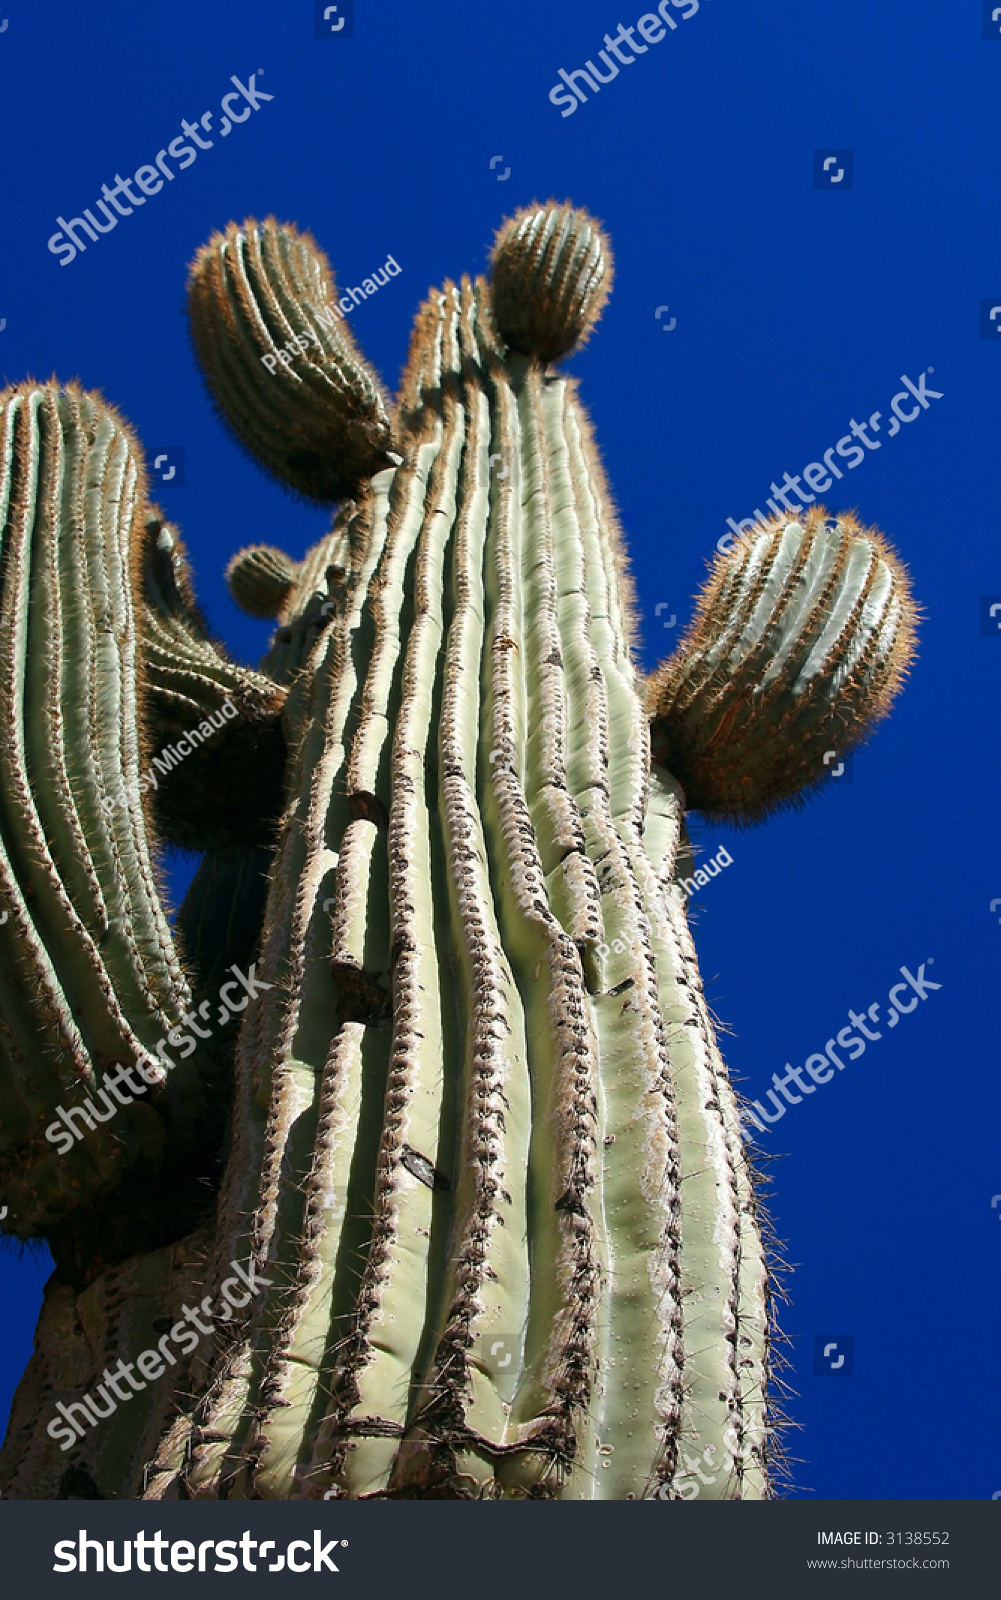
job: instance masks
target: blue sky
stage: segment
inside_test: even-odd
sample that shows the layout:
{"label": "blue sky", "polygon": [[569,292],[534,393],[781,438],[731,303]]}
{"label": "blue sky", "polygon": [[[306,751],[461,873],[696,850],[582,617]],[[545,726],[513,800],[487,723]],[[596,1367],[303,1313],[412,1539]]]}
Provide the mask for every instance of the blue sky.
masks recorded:
{"label": "blue sky", "polygon": [[[672,649],[727,519],[749,516],[786,472],[796,474],[923,373],[939,397],[832,487],[825,500],[883,528],[906,560],[925,613],[918,660],[892,717],[855,759],[851,784],[833,784],[807,808],[741,834],[691,821],[696,839],[733,857],[692,908],[702,969],[733,1072],[752,1098],[812,1051],[921,963],[942,987],[761,1139],[774,1152],[770,1208],[794,1270],[785,1309],[798,1492],[833,1498],[989,1498],[1001,1485],[994,1435],[1001,1216],[997,1061],[1001,864],[996,812],[1001,639],[980,633],[981,596],[1001,597],[996,439],[1001,396],[1001,336],[981,337],[981,302],[1001,299],[996,200],[1001,160],[1001,41],[981,38],[981,0],[841,0],[841,4],[684,0],[674,29],[565,118],[548,91],[641,11],[602,0],[511,1],[502,8],[357,0],[353,37],[314,40],[311,4],[176,0],[170,8],[10,1],[0,54],[9,154],[3,173],[6,249],[0,271],[0,365],[5,379],[75,377],[117,403],[150,448],[183,446],[186,480],[159,493],[189,542],[203,602],[216,629],[245,660],[262,654],[269,629],[238,614],[221,581],[226,558],[243,543],[266,539],[299,556],[327,526],[327,514],[295,504],[242,457],[213,415],[193,360],[182,311],[186,264],[214,227],[269,211],[313,230],[346,286],[393,256],[403,270],[353,315],[363,349],[395,387],[413,314],[429,285],[483,268],[496,226],[532,198],[572,198],[604,220],[615,250],[616,287],[595,337],[573,360],[624,518],[637,581],[648,667]],[[66,267],[45,246],[57,223],[95,205],[103,184],[133,172],[210,109],[213,146]],[[0,1255],[0,1415],[27,1359],[45,1272],[11,1253]],[[221,97],[253,74],[272,99],[220,138]],[[854,151],[853,188],[814,189],[815,150]],[[816,1337],[854,1338],[852,1375],[813,1376]]]}

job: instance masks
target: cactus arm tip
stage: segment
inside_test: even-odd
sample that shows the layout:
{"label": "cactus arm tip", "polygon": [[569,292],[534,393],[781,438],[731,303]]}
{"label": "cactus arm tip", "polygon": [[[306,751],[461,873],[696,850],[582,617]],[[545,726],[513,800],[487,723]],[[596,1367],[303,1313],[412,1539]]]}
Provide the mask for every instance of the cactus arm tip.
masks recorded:
{"label": "cactus arm tip", "polygon": [[699,599],[695,619],[673,655],[651,676],[647,688],[653,754],[683,785],[688,807],[739,825],[753,824],[783,806],[800,804],[825,781],[824,757],[849,752],[870,737],[897,697],[913,660],[920,611],[912,596],[908,573],[885,536],[845,511],[833,517],[818,505],[797,520],[773,519],[717,560]]}

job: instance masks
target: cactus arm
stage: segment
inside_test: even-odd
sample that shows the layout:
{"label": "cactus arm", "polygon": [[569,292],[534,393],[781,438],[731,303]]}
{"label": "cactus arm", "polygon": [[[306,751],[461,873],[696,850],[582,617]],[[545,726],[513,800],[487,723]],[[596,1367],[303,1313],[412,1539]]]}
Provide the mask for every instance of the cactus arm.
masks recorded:
{"label": "cactus arm", "polygon": [[879,531],[861,526],[849,512],[830,519],[822,507],[812,507],[799,522],[773,521],[718,561],[699,602],[696,619],[675,653],[651,678],[648,691],[654,752],[684,785],[689,806],[737,823],[754,822],[781,805],[798,803],[825,778],[824,755],[832,749],[844,754],[870,735],[898,693],[911,660],[918,616],[904,568]]}
{"label": "cactus arm", "polygon": [[221,987],[232,979],[233,965],[246,973],[257,956],[274,851],[264,846],[230,846],[206,853],[177,914],[175,933],[192,984],[194,1008],[208,1006],[208,1016],[202,1011],[202,1020],[212,1029],[210,1038],[200,1045],[200,1067],[206,1095],[206,1119],[216,1130],[216,1148],[207,1148],[202,1175],[216,1178],[222,1157],[223,1138],[232,1100],[233,1065],[238,1029],[237,1019],[227,1017],[220,1003]]}
{"label": "cactus arm", "polygon": [[[282,805],[286,747],[280,717],[288,691],[269,676],[233,662],[222,647],[211,639],[191,593],[183,542],[155,510],[147,516],[143,544],[143,587],[140,620],[146,693],[145,704],[151,753],[157,762],[153,809],[162,838],[186,848],[203,850],[270,843]],[[184,756],[183,777],[172,770],[178,739]]]}
{"label": "cactus arm", "polygon": [[611,251],[599,223],[568,203],[561,206],[529,206],[499,229],[491,257],[493,315],[502,338],[511,349],[545,363],[556,360],[587,340],[609,295],[613,276]]}
{"label": "cactus arm", "polygon": [[[192,1226],[209,1197],[197,1178],[214,1161],[223,1123],[228,1038],[216,1037],[179,1057],[166,1045],[193,1001],[160,901],[149,794],[143,797],[159,691],[142,624],[150,617],[149,540],[143,535],[141,454],[127,429],[102,402],[75,389],[23,387],[2,397],[4,590],[0,634],[0,699],[12,734],[0,755],[3,821],[1,874],[11,909],[0,942],[11,981],[2,985],[4,1037],[2,1174],[9,1228],[25,1237],[44,1231],[62,1268],[78,1283],[100,1271],[103,1264]],[[244,713],[266,694],[273,719],[285,692],[216,655],[192,606],[160,589],[160,614],[205,660],[170,669],[184,703],[196,702],[210,676],[241,698]],[[101,1080],[119,1065],[143,1071],[147,1096],[119,1106]],[[92,1127],[63,1155],[57,1108],[74,1111],[91,1108]],[[173,1205],[164,1208],[156,1184],[170,1184]],[[116,1187],[127,1180],[129,1199],[123,1203]],[[47,1125],[60,1141],[44,1140]]]}
{"label": "cactus arm", "polygon": [[267,892],[268,877],[273,853],[267,847],[233,848],[206,853],[177,914],[176,931],[197,998],[216,998],[233,962],[244,968],[254,955],[259,938]]}
{"label": "cactus arm", "polygon": [[264,619],[277,617],[284,609],[297,585],[297,565],[282,551],[273,546],[260,545],[243,548],[231,559],[226,568],[226,581],[234,599],[249,615]]}
{"label": "cactus arm", "polygon": [[[156,890],[153,867],[137,794],[140,765],[136,629],[129,596],[128,537],[141,489],[137,462],[121,429],[82,397],[63,397],[57,424],[54,399],[37,395],[29,403],[54,449],[50,461],[43,460],[33,527],[22,523],[11,555],[12,609],[24,619],[22,677],[7,676],[5,709],[13,737],[3,788],[18,793],[22,804],[14,823],[26,854],[53,837],[60,856],[66,854],[69,893],[82,898],[106,950],[103,959],[114,987],[128,1009],[181,1002],[188,996]],[[61,505],[51,503],[56,487],[44,482],[46,471],[65,474]],[[90,425],[97,435],[90,451],[81,437]],[[66,445],[66,462],[57,461],[59,443]],[[83,527],[78,521],[77,496],[82,497]]]}
{"label": "cactus arm", "polygon": [[[333,311],[337,296],[329,264],[312,239],[270,218],[258,225],[253,218],[214,237],[202,248],[192,266],[189,285],[191,331],[203,372],[222,418],[251,455],[284,484],[309,499],[334,502],[353,492],[357,484],[389,463],[391,441],[386,401],[377,379],[357,351],[347,322]],[[304,334],[307,348],[279,363],[273,351]]]}
{"label": "cactus arm", "polygon": [[90,1353],[76,1318],[76,1291],[68,1284],[58,1284],[50,1278],[45,1287],[43,1304],[34,1339],[34,1350],[14,1397],[0,1465],[0,1492],[5,1500],[58,1497],[60,1479],[66,1468],[66,1458],[44,1429],[59,1399],[66,1403],[84,1392],[91,1370]]}
{"label": "cactus arm", "polygon": [[[74,1105],[100,1087],[100,1072],[118,1062],[147,1064],[190,1000],[157,892],[138,784],[141,763],[136,685],[138,648],[128,562],[142,491],[140,457],[130,437],[106,407],[79,392],[25,387],[3,396],[4,593],[0,629],[0,697],[10,734],[0,755],[6,888],[12,913],[1,934],[10,983],[3,985],[5,1020],[11,1031],[3,1079],[8,1115],[23,1098],[16,1084],[25,1072],[33,1087],[17,1121],[21,1129],[21,1158],[9,1145],[4,1162],[9,1223],[23,1237],[50,1226],[120,1176],[128,1163],[158,1161],[167,1134],[162,1112],[142,1103],[124,1108],[112,1131],[96,1127],[64,1157],[41,1136],[59,1104]],[[182,1071],[168,1087],[166,1104],[178,1113],[195,1090],[192,1074]]]}
{"label": "cactus arm", "polygon": [[[202,1231],[165,1249],[133,1257],[102,1276],[76,1297],[76,1318],[86,1337],[92,1363],[86,1388],[100,1410],[99,1389],[103,1368],[118,1357],[133,1363],[142,1352],[155,1349],[165,1317],[175,1318],[178,1307],[200,1301],[198,1293],[207,1240]],[[150,1382],[82,1440],[77,1452],[98,1487],[114,1491],[121,1484],[130,1498],[142,1491],[144,1461],[173,1411],[177,1389],[182,1391],[191,1363],[176,1347],[177,1368],[165,1367],[166,1382]]]}
{"label": "cactus arm", "polygon": [[[269,649],[260,664],[261,670],[278,683],[288,686],[304,668],[320,632],[330,623],[336,611],[343,611],[350,588],[364,559],[362,548],[352,550],[349,530],[358,522],[356,502],[347,500],[340,508],[331,531],[312,548],[298,565],[295,582],[278,617],[279,623]],[[291,722],[286,714],[286,736],[294,742]],[[231,583],[231,593],[238,598]]]}
{"label": "cactus arm", "polygon": [[187,552],[178,533],[153,506],[145,516],[142,545],[142,604],[139,616],[151,714],[155,717],[190,716],[219,708],[229,696],[237,701],[245,718],[260,721],[272,718],[281,711],[286,695],[270,676],[232,662],[221,645],[212,639],[192,593]]}

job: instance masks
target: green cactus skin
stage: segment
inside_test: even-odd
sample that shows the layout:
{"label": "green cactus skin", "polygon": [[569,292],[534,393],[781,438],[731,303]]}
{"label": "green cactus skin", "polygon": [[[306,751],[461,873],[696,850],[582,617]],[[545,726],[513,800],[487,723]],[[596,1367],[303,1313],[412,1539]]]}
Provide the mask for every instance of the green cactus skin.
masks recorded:
{"label": "green cactus skin", "polygon": [[[724,572],[701,607],[702,654],[689,642],[678,679],[643,684],[634,666],[631,588],[610,494],[574,384],[546,366],[588,330],[612,270],[606,241],[586,213],[534,205],[501,230],[494,281],[448,283],[421,308],[393,427],[403,460],[373,472],[289,579],[272,647],[256,675],[225,661],[195,611],[178,542],[152,518],[143,536],[142,607],[149,665],[137,671],[147,716],[173,694],[198,704],[242,672],[248,725],[281,715],[285,792],[274,838],[230,831],[210,850],[177,922],[195,993],[209,994],[235,949],[255,954],[266,988],[244,1015],[230,1084],[207,1057],[206,1094],[225,1084],[232,1112],[215,1220],[105,1267],[85,1289],[53,1284],[0,1465],[0,1492],[20,1498],[91,1482],[102,1495],[159,1498],[676,1498],[687,1455],[716,1455],[710,1498],[762,1498],[773,1489],[775,1402],[769,1392],[772,1281],[734,1093],[720,1058],[676,881],[687,797],[674,774],[650,758],[650,699],[655,737],[689,749],[687,683],[725,688],[699,665],[735,608]],[[92,1373],[58,1356],[86,1311],[97,1369],[133,1349],[153,1305],[176,1317],[185,1271],[216,1297],[235,1260],[254,1267],[260,1293],[163,1384],[138,1426],[118,1412],[64,1457],[43,1433],[55,1399],[84,1393]],[[860,675],[857,531],[846,519],[819,605],[834,647],[814,651],[826,717],[844,684],[858,735],[888,673]],[[243,371],[271,344],[271,325],[242,316],[246,289],[225,270],[200,309],[210,384],[238,343]],[[804,668],[790,613],[767,637],[781,683]],[[878,649],[909,641],[914,612],[901,579]],[[733,811],[723,759],[704,762],[703,807]],[[311,426],[311,402],[278,388],[286,435]],[[294,257],[301,236],[269,223],[272,259]],[[110,1311],[122,1295],[151,1297],[128,1327]],[[781,731],[781,716],[759,731],[760,768]],[[328,271],[311,243],[307,276]],[[808,526],[822,566],[830,546]],[[204,791],[193,807],[208,832]],[[225,240],[254,238],[249,222]]]}

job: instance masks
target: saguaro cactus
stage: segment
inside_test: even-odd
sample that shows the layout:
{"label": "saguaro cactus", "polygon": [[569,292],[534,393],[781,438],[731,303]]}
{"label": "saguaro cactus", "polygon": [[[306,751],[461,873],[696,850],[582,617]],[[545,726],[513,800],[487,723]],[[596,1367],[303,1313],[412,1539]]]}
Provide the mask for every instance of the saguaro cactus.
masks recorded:
{"label": "saguaro cactus", "polygon": [[[313,241],[273,221],[232,225],[198,254],[189,291],[196,345],[216,403],[246,448],[300,494],[341,500],[331,533],[298,564],[266,545],[240,551],[228,568],[233,596],[279,626],[259,672],[230,662],[196,611],[180,538],[144,500],[141,466],[127,428],[94,396],[28,384],[2,397],[2,695],[14,736],[0,755],[0,891],[14,914],[0,930],[0,1190],[10,1233],[49,1237],[58,1263],[0,1464],[6,1496],[676,1498],[691,1460],[713,1461],[712,1497],[769,1494],[774,1410],[769,1395],[771,1284],[737,1103],[718,1050],[675,877],[687,805],[748,821],[810,788],[825,744],[848,749],[885,710],[906,666],[914,620],[903,571],[881,537],[846,517],[769,527],[719,563],[677,657],[644,685],[633,661],[633,597],[612,502],[575,384],[549,365],[586,336],[607,295],[612,263],[600,226],[579,209],[531,206],[500,230],[490,280],[447,283],[423,304],[395,411],[333,312],[333,275]],[[99,1066],[159,1060],[150,1094],[58,1156],[45,1136],[57,1104],[95,1088]],[[105,1363],[132,1362],[158,1344],[169,1361],[142,1402],[84,1421]],[[152,865],[164,837],[207,851],[171,937]],[[147,793],[140,778],[155,750],[228,702],[239,714]],[[210,1332],[177,1356],[169,1327],[199,1294]],[[217,1001],[235,970],[248,980],[238,1024]],[[225,1297],[236,1263],[250,1287],[236,1313]],[[178,1063],[171,1048],[189,1027],[194,1045]]]}

